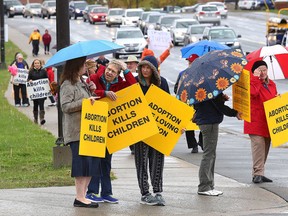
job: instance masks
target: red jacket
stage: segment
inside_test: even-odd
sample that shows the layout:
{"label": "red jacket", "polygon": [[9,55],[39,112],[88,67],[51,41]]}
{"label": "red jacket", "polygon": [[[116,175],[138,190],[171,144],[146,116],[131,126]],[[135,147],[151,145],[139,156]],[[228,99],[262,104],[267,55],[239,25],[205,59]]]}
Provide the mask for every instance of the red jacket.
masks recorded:
{"label": "red jacket", "polygon": [[49,45],[51,42],[51,35],[48,33],[44,33],[46,34],[43,34],[42,38],[44,45]]}
{"label": "red jacket", "polygon": [[50,67],[46,68],[46,69],[49,81],[51,84],[54,80],[54,72],[52,67]]}
{"label": "red jacket", "polygon": [[247,134],[251,134],[266,137],[270,137],[264,108],[264,102],[269,100],[277,96],[277,91],[275,83],[271,80],[270,79],[267,85],[268,89],[267,89],[259,78],[254,76],[251,72],[250,74],[251,78],[250,79],[250,95],[251,111],[250,109],[251,117],[251,121],[250,123],[245,121],[244,124],[244,133]]}
{"label": "red jacket", "polygon": [[119,75],[118,77],[118,81],[115,81],[115,80],[110,84],[110,88],[104,80],[104,75],[105,71],[98,72],[90,76],[90,80],[94,82],[96,86],[95,94],[101,98],[105,97],[105,91],[111,91],[116,92],[127,87],[136,83],[136,80],[130,71],[126,74],[124,75],[125,79],[125,82]]}

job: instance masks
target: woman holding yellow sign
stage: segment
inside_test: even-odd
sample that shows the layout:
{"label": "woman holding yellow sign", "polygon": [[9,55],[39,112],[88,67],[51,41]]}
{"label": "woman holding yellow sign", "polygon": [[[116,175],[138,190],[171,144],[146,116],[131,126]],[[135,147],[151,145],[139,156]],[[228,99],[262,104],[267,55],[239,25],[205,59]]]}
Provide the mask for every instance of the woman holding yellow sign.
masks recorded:
{"label": "woman holding yellow sign", "polygon": [[[165,201],[161,195],[163,183],[164,155],[160,152],[151,147],[142,141],[135,144],[135,162],[139,187],[142,195],[140,203],[142,204],[151,205],[165,206]],[[139,83],[142,90],[145,95],[151,85],[151,84],[155,85],[170,94],[169,88],[166,79],[160,76],[158,72],[158,64],[157,59],[153,56],[146,56],[138,65],[138,71],[139,75],[136,78]],[[155,196],[154,196],[149,192],[148,173],[148,165],[150,170],[150,176],[151,182]]]}
{"label": "woman holding yellow sign", "polygon": [[82,76],[85,72],[85,63],[86,57],[82,57],[67,61],[61,78],[60,98],[60,102],[63,113],[63,122],[64,140],[65,144],[70,146],[72,153],[72,165],[71,176],[75,177],[76,197],[74,201],[74,207],[98,208],[98,203],[93,203],[85,197],[87,188],[92,176],[101,176],[100,158],[84,156],[79,155],[80,131],[80,127],[82,103],[83,98],[89,98],[92,104],[96,98],[92,97],[88,86],[82,78]]}
{"label": "woman holding yellow sign", "polygon": [[249,135],[251,142],[252,157],[253,161],[252,179],[253,183],[273,182],[272,180],[264,176],[264,168],[267,157],[269,152],[271,141],[264,109],[264,102],[269,100],[277,96],[277,91],[276,86],[274,82],[268,78],[268,70],[267,65],[265,61],[260,60],[255,62],[252,67],[250,77],[250,100],[251,106],[250,110],[251,114],[251,122],[244,122],[244,133]]}

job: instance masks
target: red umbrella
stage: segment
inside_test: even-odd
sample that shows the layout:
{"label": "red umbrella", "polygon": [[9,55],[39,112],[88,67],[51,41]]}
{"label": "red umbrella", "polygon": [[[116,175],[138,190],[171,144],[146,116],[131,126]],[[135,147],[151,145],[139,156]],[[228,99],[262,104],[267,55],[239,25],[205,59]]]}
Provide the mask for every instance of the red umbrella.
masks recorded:
{"label": "red umbrella", "polygon": [[248,63],[244,68],[250,71],[255,61],[262,60],[266,62],[268,66],[268,77],[273,80],[282,79],[287,79],[288,77],[288,52],[287,48],[284,47],[280,45],[276,45],[272,46],[266,46],[252,52],[246,56]]}

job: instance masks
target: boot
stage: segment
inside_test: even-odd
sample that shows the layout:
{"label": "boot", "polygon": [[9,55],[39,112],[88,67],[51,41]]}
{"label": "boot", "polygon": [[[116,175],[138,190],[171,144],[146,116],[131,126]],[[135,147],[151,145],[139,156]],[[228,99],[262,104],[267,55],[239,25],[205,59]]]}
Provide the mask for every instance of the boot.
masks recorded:
{"label": "boot", "polygon": [[38,124],[38,111],[33,111],[34,119],[34,123],[37,124]]}
{"label": "boot", "polygon": [[44,110],[40,110],[40,124],[43,125],[44,125],[46,121],[45,120],[45,111]]}

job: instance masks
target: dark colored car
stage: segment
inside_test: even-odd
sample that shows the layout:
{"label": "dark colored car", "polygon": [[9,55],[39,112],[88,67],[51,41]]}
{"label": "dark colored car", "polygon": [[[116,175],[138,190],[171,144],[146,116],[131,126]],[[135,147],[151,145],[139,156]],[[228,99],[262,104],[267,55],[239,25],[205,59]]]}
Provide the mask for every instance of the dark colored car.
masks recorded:
{"label": "dark colored car", "polygon": [[51,16],[56,16],[56,1],[44,1],[41,6],[41,17],[44,19],[46,16],[49,20]]}
{"label": "dark colored car", "polygon": [[11,18],[15,16],[16,15],[23,15],[23,11],[25,7],[24,6],[20,1],[16,0],[12,0],[10,1],[4,1],[3,3],[4,9],[4,13],[6,13],[9,19],[10,18]]}
{"label": "dark colored car", "polygon": [[101,7],[101,5],[97,4],[93,4],[95,5],[87,5],[83,11],[82,14],[83,12],[83,20],[85,23],[88,19],[89,22],[89,14],[91,10],[95,7]]}
{"label": "dark colored car", "polygon": [[78,17],[83,17],[83,12],[86,6],[87,6],[87,2],[85,1],[70,1],[69,4],[69,18],[74,17],[75,21]]}

